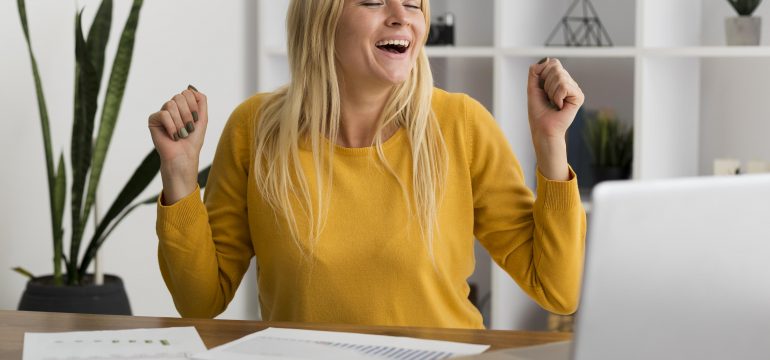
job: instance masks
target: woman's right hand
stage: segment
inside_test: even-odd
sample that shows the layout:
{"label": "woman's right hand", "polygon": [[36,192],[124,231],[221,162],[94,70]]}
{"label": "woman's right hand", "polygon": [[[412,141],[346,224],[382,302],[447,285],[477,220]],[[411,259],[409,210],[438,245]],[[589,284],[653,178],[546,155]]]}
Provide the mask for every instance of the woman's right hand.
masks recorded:
{"label": "woman's right hand", "polygon": [[206,96],[190,85],[187,89],[174,96],[161,107],[160,111],[151,114],[148,120],[148,125],[154,145],[161,159],[161,175],[163,183],[163,192],[162,201],[164,205],[170,205],[182,199],[194,191],[197,185],[197,180],[199,157],[203,143],[208,121],[207,104]]}

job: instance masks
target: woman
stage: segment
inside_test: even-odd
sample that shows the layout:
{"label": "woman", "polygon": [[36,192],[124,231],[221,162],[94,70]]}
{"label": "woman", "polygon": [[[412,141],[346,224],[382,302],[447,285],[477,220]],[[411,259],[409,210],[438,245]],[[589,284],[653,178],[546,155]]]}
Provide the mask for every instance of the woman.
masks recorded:
{"label": "woman", "polygon": [[163,191],[158,207],[159,259],[162,275],[182,316],[213,317],[222,312],[232,298],[253,255],[257,257],[260,302],[263,320],[351,323],[377,325],[483,328],[481,314],[469,301],[467,279],[474,270],[473,240],[476,236],[494,258],[540,306],[560,314],[576,310],[583,257],[585,219],[574,174],[567,165],[564,135],[583,99],[583,93],[556,59],[545,59],[530,68],[528,97],[531,130],[539,167],[537,201],[524,183],[521,169],[493,118],[479,103],[462,94],[451,94],[432,87],[432,77],[424,48],[430,16],[428,0],[292,0],[288,15],[288,54],[293,77],[290,84],[274,93],[253,95],[233,112],[219,142],[203,203],[196,182],[199,154],[208,120],[205,95],[191,87],[171,99],[148,119],[152,137],[162,160]]}

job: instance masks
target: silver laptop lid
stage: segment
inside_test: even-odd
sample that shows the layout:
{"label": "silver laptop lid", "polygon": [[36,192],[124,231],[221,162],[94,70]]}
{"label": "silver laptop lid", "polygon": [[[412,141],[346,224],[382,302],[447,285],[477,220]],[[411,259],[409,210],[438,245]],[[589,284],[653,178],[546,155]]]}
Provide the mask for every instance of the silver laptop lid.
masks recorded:
{"label": "silver laptop lid", "polygon": [[770,175],[746,176],[695,178],[641,182],[604,183],[595,189],[587,243],[587,257],[581,304],[577,317],[573,359],[579,360],[630,359],[770,359]]}

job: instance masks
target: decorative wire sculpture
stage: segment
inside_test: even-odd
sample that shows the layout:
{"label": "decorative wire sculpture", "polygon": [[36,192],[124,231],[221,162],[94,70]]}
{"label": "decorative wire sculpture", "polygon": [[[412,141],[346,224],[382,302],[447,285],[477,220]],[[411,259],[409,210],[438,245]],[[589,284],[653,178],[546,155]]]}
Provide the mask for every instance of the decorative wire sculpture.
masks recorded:
{"label": "decorative wire sculpture", "polygon": [[[568,10],[565,15],[557,25],[549,36],[546,42],[545,46],[613,46],[612,41],[597,14],[595,9],[589,0],[575,0]],[[560,29],[563,29],[564,43],[557,43],[553,41]],[[582,16],[573,16],[572,14],[582,2]]]}

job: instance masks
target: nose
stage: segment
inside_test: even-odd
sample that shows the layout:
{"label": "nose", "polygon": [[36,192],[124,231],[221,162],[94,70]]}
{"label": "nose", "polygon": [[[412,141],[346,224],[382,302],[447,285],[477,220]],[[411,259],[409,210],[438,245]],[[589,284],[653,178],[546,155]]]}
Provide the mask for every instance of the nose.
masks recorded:
{"label": "nose", "polygon": [[405,26],[409,25],[407,18],[406,10],[399,0],[393,0],[388,2],[389,15],[386,21],[388,26]]}

